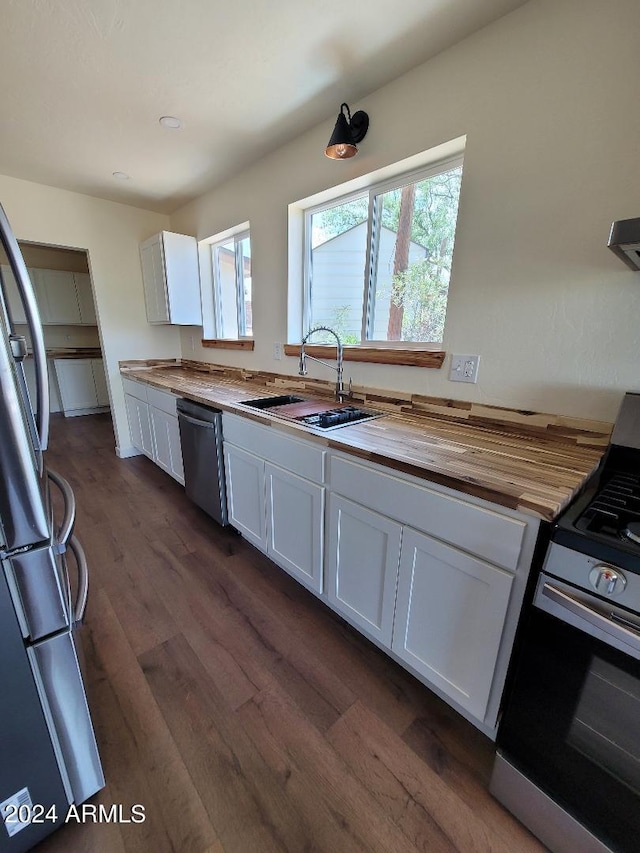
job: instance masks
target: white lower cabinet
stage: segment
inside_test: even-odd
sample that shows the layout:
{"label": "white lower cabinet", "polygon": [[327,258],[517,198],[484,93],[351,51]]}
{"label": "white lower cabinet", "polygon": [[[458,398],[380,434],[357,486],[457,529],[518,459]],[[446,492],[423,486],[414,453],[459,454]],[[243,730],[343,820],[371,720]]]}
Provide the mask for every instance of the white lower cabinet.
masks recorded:
{"label": "white lower cabinet", "polygon": [[104,411],[109,405],[108,393],[103,363],[102,359],[55,359],[54,363],[63,410],[66,417]]}
{"label": "white lower cabinet", "polygon": [[184,486],[184,474],[178,421],[177,416],[173,416],[162,410],[150,406],[149,410],[154,448],[154,462]]}
{"label": "white lower cabinet", "polygon": [[248,541],[267,554],[271,559],[305,585],[318,594],[322,593],[324,487],[272,464],[240,447],[225,441],[224,450],[229,521]]}
{"label": "white lower cabinet", "polygon": [[333,607],[355,625],[385,645],[391,647],[402,532],[400,524],[340,496],[332,494],[329,500],[327,567],[327,597]]}
{"label": "white lower cabinet", "polygon": [[277,466],[266,463],[265,470],[267,525],[267,555],[284,569],[318,594],[322,593],[324,488]]}
{"label": "white lower cabinet", "polygon": [[184,476],[179,427],[176,409],[176,398],[174,394],[150,387],[143,383],[123,378],[123,384],[125,392],[125,402],[130,431],[132,445],[143,453],[184,486]]}
{"label": "white lower cabinet", "polygon": [[256,424],[244,418],[225,413],[223,417],[224,450],[229,521],[243,536],[304,585],[319,595],[323,592],[325,476],[325,450],[312,442],[290,437],[277,430]]}
{"label": "white lower cabinet", "polygon": [[127,415],[129,423],[132,443],[135,447],[153,460],[154,454],[148,403],[130,395],[125,395],[125,400]]}
{"label": "white lower cabinet", "polygon": [[495,736],[505,679],[540,522],[521,513],[371,463],[331,453],[327,543],[327,603],[389,652],[429,687],[490,736]]}
{"label": "white lower cabinet", "polygon": [[263,551],[267,551],[266,534],[265,491],[265,481],[264,460],[245,450],[225,442],[224,449],[229,523],[239,531],[250,542]]}
{"label": "white lower cabinet", "polygon": [[503,632],[513,580],[512,574],[406,527],[403,532],[392,650],[432,684],[479,720],[484,719]]}

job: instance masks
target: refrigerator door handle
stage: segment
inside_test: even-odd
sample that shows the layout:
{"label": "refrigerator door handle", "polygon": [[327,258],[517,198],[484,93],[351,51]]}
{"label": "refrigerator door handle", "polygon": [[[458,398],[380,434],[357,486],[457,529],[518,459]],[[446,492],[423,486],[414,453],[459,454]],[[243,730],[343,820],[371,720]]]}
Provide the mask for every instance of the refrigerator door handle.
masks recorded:
{"label": "refrigerator door handle", "polygon": [[69,483],[59,474],[51,469],[47,469],[47,477],[59,488],[62,493],[64,501],[64,518],[57,533],[59,553],[63,553],[70,538],[74,527],[76,512],[76,505],[75,496]]}
{"label": "refrigerator door handle", "polygon": [[86,610],[88,598],[89,575],[87,559],[83,548],[76,536],[71,536],[68,542],[68,546],[74,555],[76,561],[78,573],[78,584],[75,604],[73,607],[72,617],[75,624],[77,625],[83,622]]}
{"label": "refrigerator door handle", "polygon": [[40,470],[42,472],[42,451],[47,449],[49,436],[50,410],[48,370],[43,330],[35,293],[23,258],[16,239],[12,231],[2,205],[0,205],[0,229],[2,240],[16,283],[20,299],[23,305],[30,335],[36,376],[36,422],[40,447],[36,449]]}

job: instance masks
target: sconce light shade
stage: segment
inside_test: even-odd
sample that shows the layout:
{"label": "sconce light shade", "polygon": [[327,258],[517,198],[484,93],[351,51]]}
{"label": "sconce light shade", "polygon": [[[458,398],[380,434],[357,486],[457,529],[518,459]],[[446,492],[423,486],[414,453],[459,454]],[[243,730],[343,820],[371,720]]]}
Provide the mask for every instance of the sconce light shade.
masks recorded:
{"label": "sconce light shade", "polygon": [[366,112],[358,111],[352,117],[347,103],[343,103],[333,132],[325,151],[325,155],[332,159],[346,159],[355,156],[358,152],[357,144],[363,139],[367,132],[369,124],[369,118]]}

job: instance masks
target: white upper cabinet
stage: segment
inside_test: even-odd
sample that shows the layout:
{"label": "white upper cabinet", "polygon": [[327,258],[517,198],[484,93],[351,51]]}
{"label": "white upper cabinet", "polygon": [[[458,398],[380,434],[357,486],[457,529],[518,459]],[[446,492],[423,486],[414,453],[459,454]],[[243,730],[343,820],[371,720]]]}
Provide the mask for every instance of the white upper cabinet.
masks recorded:
{"label": "white upper cabinet", "polygon": [[[28,269],[30,277],[35,292],[42,323],[46,325],[97,325],[93,296],[89,273],[76,273],[64,270]],[[26,323],[26,316],[19,296],[15,279],[9,266],[3,264],[1,271],[11,314],[14,323],[21,324]]]}
{"label": "white upper cabinet", "polygon": [[157,323],[187,325],[202,325],[202,320],[197,243],[195,237],[163,231],[140,244],[140,252],[146,311],[149,323]]}
{"label": "white upper cabinet", "polygon": [[10,313],[14,323],[22,324],[26,323],[26,318],[23,306],[18,293],[17,285],[10,266],[8,265],[2,265],[0,270]]}
{"label": "white upper cabinet", "polygon": [[97,325],[97,321],[90,277],[88,273],[74,273],[74,279],[80,316],[80,322],[84,325]]}
{"label": "white upper cabinet", "polygon": [[40,269],[35,272],[35,284],[38,301],[44,324],[81,324],[81,318],[73,272],[68,271]]}

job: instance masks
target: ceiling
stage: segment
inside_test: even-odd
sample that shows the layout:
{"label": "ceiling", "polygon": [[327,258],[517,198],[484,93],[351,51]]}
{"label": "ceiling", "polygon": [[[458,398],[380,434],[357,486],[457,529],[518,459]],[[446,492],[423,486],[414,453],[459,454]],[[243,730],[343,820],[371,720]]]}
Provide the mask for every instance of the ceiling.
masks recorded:
{"label": "ceiling", "polygon": [[[168,213],[294,136],[326,120],[328,138],[343,99],[356,109],[360,98],[520,5],[524,0],[369,0],[363,5],[336,0],[67,0],[59,4],[44,0],[5,0],[0,38],[0,73],[4,82],[0,94],[0,173]],[[157,122],[162,115],[176,116],[185,123],[181,130],[166,130]],[[114,179],[115,170],[129,174],[130,180]]]}

